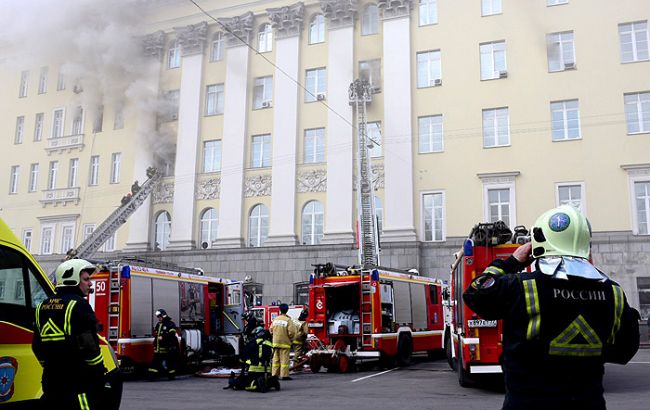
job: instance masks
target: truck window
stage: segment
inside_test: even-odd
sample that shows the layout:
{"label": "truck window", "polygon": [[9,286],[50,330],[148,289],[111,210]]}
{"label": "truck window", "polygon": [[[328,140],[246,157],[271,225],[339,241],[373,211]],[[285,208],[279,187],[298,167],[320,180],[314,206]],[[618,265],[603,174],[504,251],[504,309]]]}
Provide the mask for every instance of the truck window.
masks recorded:
{"label": "truck window", "polygon": [[40,274],[23,254],[9,247],[0,246],[0,320],[15,324],[33,330],[34,314],[34,308],[47,297],[46,291],[39,280]]}
{"label": "truck window", "polygon": [[436,305],[439,303],[438,298],[437,286],[433,285],[429,285],[430,297],[431,304]]}

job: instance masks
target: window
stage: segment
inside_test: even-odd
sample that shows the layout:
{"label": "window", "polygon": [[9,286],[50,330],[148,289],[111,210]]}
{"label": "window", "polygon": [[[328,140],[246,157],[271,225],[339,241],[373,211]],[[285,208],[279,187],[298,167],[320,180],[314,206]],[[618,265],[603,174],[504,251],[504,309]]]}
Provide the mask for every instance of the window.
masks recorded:
{"label": "window", "polygon": [[306,70],[305,89],[306,87],[305,96],[305,102],[312,102],[324,98],[327,88],[326,68],[318,68],[314,69]]}
{"label": "window", "polygon": [[568,4],[568,0],[547,0],[547,6],[552,6],[564,4]]}
{"label": "window", "polygon": [[154,227],[155,231],[154,235],[155,237],[154,250],[159,251],[166,250],[169,245],[170,238],[171,224],[171,219],[169,213],[163,210],[156,218]]}
{"label": "window", "polygon": [[50,226],[43,226],[41,234],[41,255],[48,255],[53,253],[53,245],[54,231],[54,227]]}
{"label": "window", "polygon": [[210,58],[212,62],[223,60],[224,50],[225,39],[222,32],[218,32],[214,34],[211,50]]}
{"label": "window", "polygon": [[435,192],[433,193],[427,193],[423,194],[423,210],[424,232],[424,241],[444,241],[444,192]]}
{"label": "window", "polygon": [[48,178],[48,182],[47,189],[51,190],[56,188],[56,182],[58,171],[58,161],[50,161],[49,166]]}
{"label": "window", "polygon": [[383,226],[383,204],[380,198],[376,196],[375,197],[375,213],[377,220],[377,230],[378,232],[382,232]]}
{"label": "window", "polygon": [[177,40],[170,45],[168,52],[168,68],[170,69],[179,68],[180,66],[180,46]]}
{"label": "window", "polygon": [[303,283],[294,283],[294,303],[298,305],[302,305],[309,306],[309,282]]}
{"label": "window", "polygon": [[38,94],[43,94],[47,92],[48,69],[48,67],[42,67],[40,70],[39,81]]}
{"label": "window", "polygon": [[482,0],[481,8],[482,16],[487,16],[494,15],[502,13],[502,0]]}
{"label": "window", "polygon": [[584,184],[580,183],[562,183],[560,184],[556,184],[556,202],[557,206],[568,205],[575,207],[583,213],[585,213],[584,200]]}
{"label": "window", "polygon": [[251,159],[251,167],[254,168],[268,167],[271,166],[271,142],[272,142],[270,133],[265,135],[252,136]]}
{"label": "window", "polygon": [[320,244],[323,236],[323,230],[324,212],[322,204],[317,201],[309,201],[304,207],[302,213],[302,245],[315,245]]}
{"label": "window", "polygon": [[224,113],[224,84],[214,84],[206,86],[206,100],[205,115],[216,115]]}
{"label": "window", "polygon": [[57,81],[57,91],[65,90],[66,86],[65,77],[64,73],[60,70],[58,74]]}
{"label": "window", "polygon": [[38,182],[39,165],[38,163],[34,163],[30,165],[30,174],[29,181],[28,192],[34,192],[37,190]]}
{"label": "window", "polygon": [[627,125],[627,133],[630,134],[650,132],[650,92],[644,92],[642,93],[632,93],[624,95],[625,110]]}
{"label": "window", "polygon": [[221,171],[222,145],[222,140],[211,140],[204,142],[204,152],[203,171],[204,173],[217,172]]}
{"label": "window", "polygon": [[53,113],[53,121],[51,138],[58,138],[63,136],[63,124],[64,119],[63,117],[64,113],[64,109],[56,109]]}
{"label": "window", "polygon": [[547,47],[548,69],[551,72],[562,71],[575,68],[575,54],[574,35],[572,31],[566,32],[547,34]]}
{"label": "window", "polygon": [[649,60],[650,58],[649,45],[650,40],[649,35],[647,21],[640,21],[631,23],[619,24],[619,31],[621,54],[621,62],[624,63]]}
{"label": "window", "polygon": [[90,186],[94,186],[98,185],[99,162],[99,157],[100,156],[96,155],[95,156],[91,156],[90,162],[89,183]]}
{"label": "window", "polygon": [[111,158],[111,170],[110,183],[119,183],[120,181],[120,175],[121,157],[121,153],[112,153]]}
{"label": "window", "polygon": [[381,133],[380,122],[367,122],[367,144],[369,148],[369,154],[370,158],[382,157],[382,142]]}
{"label": "window", "polygon": [[419,25],[421,26],[435,24],[437,23],[437,0],[419,0]]}
{"label": "window", "polygon": [[44,114],[45,113],[37,113],[35,117],[34,137],[34,141],[36,142],[41,141],[43,132]]}
{"label": "window", "polygon": [[636,215],[637,229],[639,235],[650,235],[650,181],[634,181],[634,206]]}
{"label": "window", "polygon": [[25,298],[24,285],[24,281],[19,279],[15,281],[14,299],[23,301]]}
{"label": "window", "polygon": [[10,178],[10,182],[9,193],[12,194],[16,194],[18,190],[18,183],[20,170],[20,166],[16,165],[15,166],[11,166]]}
{"label": "window", "polygon": [[312,17],[310,22],[309,29],[309,44],[315,44],[324,42],[325,27],[325,20],[323,14],[317,14]]}
{"label": "window", "polygon": [[552,135],[553,141],[559,141],[573,139],[577,139],[581,137],[580,132],[580,125],[578,100],[566,100],[566,101],[551,102]]}
{"label": "window", "polygon": [[96,111],[93,123],[93,133],[102,132],[103,126],[104,107],[105,106],[102,105],[98,106]]}
{"label": "window", "polygon": [[93,224],[85,224],[83,227],[83,238],[84,240],[88,239],[95,229],[95,225]]}
{"label": "window", "polygon": [[268,230],[269,216],[267,207],[262,204],[257,204],[252,209],[249,216],[249,230],[248,235],[249,239],[248,243],[250,247],[258,247],[263,246],[268,236]]}
{"label": "window", "polygon": [[484,148],[490,147],[505,146],[510,145],[509,134],[509,119],[508,108],[503,108],[487,109],[483,110],[483,143]]}
{"label": "window", "polygon": [[443,141],[443,132],[442,115],[437,115],[418,118],[419,148],[419,153],[424,153],[441,152],[444,150]]}
{"label": "window", "polygon": [[73,187],[77,187],[77,180],[79,163],[79,159],[77,158],[72,158],[74,159],[70,159],[69,168],[69,172],[68,187],[72,188]]}
{"label": "window", "polygon": [[73,119],[72,126],[71,135],[79,135],[83,134],[83,108],[80,106],[78,106],[75,111],[75,115]]}
{"label": "window", "polygon": [[481,80],[485,80],[503,78],[507,76],[506,56],[505,41],[497,41],[488,43],[480,44],[480,54],[481,76]]}
{"label": "window", "polygon": [[262,53],[264,52],[268,52],[272,51],[272,47],[273,35],[271,24],[267,23],[261,26],[258,32],[258,52]]}
{"label": "window", "polygon": [[164,104],[160,114],[159,120],[162,122],[169,122],[178,120],[179,103],[180,91],[178,90],[170,90],[163,93],[163,100]]}
{"label": "window", "polygon": [[26,70],[21,72],[21,76],[19,90],[19,98],[23,98],[27,96],[28,89],[29,71]]}
{"label": "window", "polygon": [[359,76],[361,80],[366,80],[370,83],[373,92],[379,92],[381,89],[381,59],[373,59],[359,62]]}
{"label": "window", "polygon": [[212,208],[208,208],[201,214],[200,223],[200,239],[199,243],[203,249],[211,247],[213,241],[217,239],[218,218],[218,214],[216,209]]}
{"label": "window", "polygon": [[[24,245],[28,252],[31,252],[32,238],[32,229],[25,229],[23,232],[23,237],[22,241]],[[1,294],[0,297],[1,299]]]}
{"label": "window", "polygon": [[432,86],[441,85],[441,57],[439,49],[434,51],[429,51],[417,53],[417,84],[418,88],[430,87]]}
{"label": "window", "polygon": [[24,133],[25,117],[23,116],[18,116],[16,120],[15,136],[14,143],[17,144],[21,144],[23,143]]}
{"label": "window", "polygon": [[62,225],[61,242],[61,247],[60,254],[66,254],[69,250],[73,248],[74,234],[74,225]]}
{"label": "window", "polygon": [[5,281],[6,283],[6,278],[2,277],[4,278],[0,279],[0,300],[2,300],[6,299],[5,294],[5,290],[6,286]]}
{"label": "window", "polygon": [[378,8],[376,4],[369,4],[363,11],[361,18],[361,35],[372,35],[378,33],[379,23],[379,17]]}
{"label": "window", "polygon": [[114,121],[113,128],[114,130],[123,129],[124,127],[124,107],[122,104],[118,104],[115,108],[114,115]]}
{"label": "window", "polygon": [[306,129],[304,135],[304,152],[303,163],[320,163],[325,162],[325,132],[324,128],[318,128],[314,129]]}
{"label": "window", "polygon": [[639,310],[641,318],[645,320],[650,316],[650,277],[637,277],[637,287],[639,294]]}
{"label": "window", "polygon": [[116,233],[115,233],[109,237],[104,243],[102,247],[102,251],[105,252],[111,252],[115,251],[116,247]]}
{"label": "window", "polygon": [[511,204],[510,197],[510,188],[503,188],[499,189],[495,188],[496,189],[487,189],[488,209],[488,221],[490,222],[503,221],[506,225],[511,226],[511,212],[510,208]]}
{"label": "window", "polygon": [[271,76],[267,76],[261,77],[255,79],[253,94],[253,109],[267,108],[271,106],[272,99],[273,95],[273,85]]}

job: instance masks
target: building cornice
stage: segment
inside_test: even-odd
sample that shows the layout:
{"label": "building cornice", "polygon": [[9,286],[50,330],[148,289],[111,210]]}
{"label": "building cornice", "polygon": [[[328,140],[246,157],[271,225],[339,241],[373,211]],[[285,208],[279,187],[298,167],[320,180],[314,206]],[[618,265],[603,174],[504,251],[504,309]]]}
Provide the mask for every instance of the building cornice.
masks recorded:
{"label": "building cornice", "polygon": [[250,42],[250,36],[253,26],[254,20],[254,16],[252,12],[248,12],[242,15],[229,18],[219,18],[218,21],[221,26],[225,28],[226,43],[228,47],[234,47],[244,45]]}
{"label": "building cornice", "polygon": [[383,19],[387,19],[396,18],[406,17],[410,15],[412,4],[412,0],[378,0],[377,5],[382,11],[383,15]]}
{"label": "building cornice", "polygon": [[182,27],[175,27],[174,29],[181,47],[182,56],[189,56],[198,54],[202,54],[206,43],[207,33],[207,21],[195,24],[189,25]]}
{"label": "building cornice", "polygon": [[320,0],[321,9],[324,15],[328,20],[328,30],[334,30],[342,28],[353,27],[358,9],[358,0]]}
{"label": "building cornice", "polygon": [[476,174],[478,178],[485,184],[511,183],[514,182],[515,178],[521,174],[520,171],[508,171],[504,172],[480,173]]}
{"label": "building cornice", "polygon": [[276,37],[280,39],[299,36],[302,30],[304,17],[304,2],[300,2],[287,6],[276,8],[271,8],[267,9],[268,16],[271,21]]}

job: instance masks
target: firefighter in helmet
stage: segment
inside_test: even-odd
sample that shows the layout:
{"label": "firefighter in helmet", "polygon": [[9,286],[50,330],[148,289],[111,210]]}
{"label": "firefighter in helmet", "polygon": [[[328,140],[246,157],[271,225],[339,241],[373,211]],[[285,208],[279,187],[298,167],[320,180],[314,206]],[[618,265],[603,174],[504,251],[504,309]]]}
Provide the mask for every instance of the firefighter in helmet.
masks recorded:
{"label": "firefighter in helmet", "polygon": [[35,314],[35,328],[32,346],[34,353],[43,367],[42,383],[44,408],[89,409],[101,405],[105,371],[97,331],[97,320],[92,308],[85,298],[92,291],[90,277],[96,270],[95,265],[83,259],[71,259],[60,264],[55,272],[56,284],[56,294],[46,299],[37,306]]}
{"label": "firefighter in helmet", "polygon": [[176,369],[177,357],[179,353],[177,334],[177,329],[175,324],[164,309],[159,309],[155,312],[158,322],[154,329],[154,355],[153,360],[148,370],[150,379],[154,379],[162,373],[166,373],[168,379],[173,380],[176,375]]}
{"label": "firefighter in helmet", "polygon": [[295,363],[299,363],[303,358],[305,354],[307,349],[306,345],[306,341],[308,334],[308,324],[306,320],[308,316],[308,309],[304,308],[301,312],[298,319],[294,319],[294,323],[296,327],[296,335],[293,341],[294,352],[295,354],[294,359]]}
{"label": "firefighter in helmet", "polygon": [[272,371],[272,376],[281,377],[281,380],[292,380],[289,376],[289,366],[291,345],[296,333],[295,326],[292,319],[287,315],[288,309],[288,304],[282,303],[279,308],[281,314],[275,318],[269,328],[272,338],[273,348]]}
{"label": "firefighter in helmet", "polygon": [[[602,383],[605,362],[625,364],[634,356],[639,346],[638,312],[629,306],[621,287],[590,263],[591,228],[588,221],[580,211],[570,206],[562,206],[543,213],[533,225],[531,242],[522,245],[507,260],[495,259],[468,287],[463,296],[468,306],[485,319],[504,319],[502,367],[504,371],[506,391],[503,409],[606,409]],[[522,272],[532,263],[531,272]]]}

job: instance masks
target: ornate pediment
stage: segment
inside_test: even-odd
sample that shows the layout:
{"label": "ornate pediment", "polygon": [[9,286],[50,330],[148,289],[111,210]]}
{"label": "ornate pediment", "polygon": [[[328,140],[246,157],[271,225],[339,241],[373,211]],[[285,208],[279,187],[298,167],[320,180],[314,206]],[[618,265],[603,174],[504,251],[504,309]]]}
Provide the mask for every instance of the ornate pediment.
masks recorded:
{"label": "ornate pediment", "polygon": [[174,195],[174,182],[170,183],[159,183],[154,190],[152,194],[152,200],[153,204],[168,203],[172,203]]}
{"label": "ornate pediment", "polygon": [[244,196],[246,197],[271,196],[272,178],[270,174],[266,174],[264,175],[260,175],[248,177],[245,179]]}
{"label": "ornate pediment", "polygon": [[196,200],[206,200],[219,199],[220,195],[221,178],[217,177],[218,178],[212,178],[201,181],[197,184],[196,189],[195,196]]}
{"label": "ornate pediment", "polygon": [[327,174],[326,170],[312,170],[308,171],[300,172],[297,177],[297,192],[301,193],[314,192],[326,192],[327,178]]}

